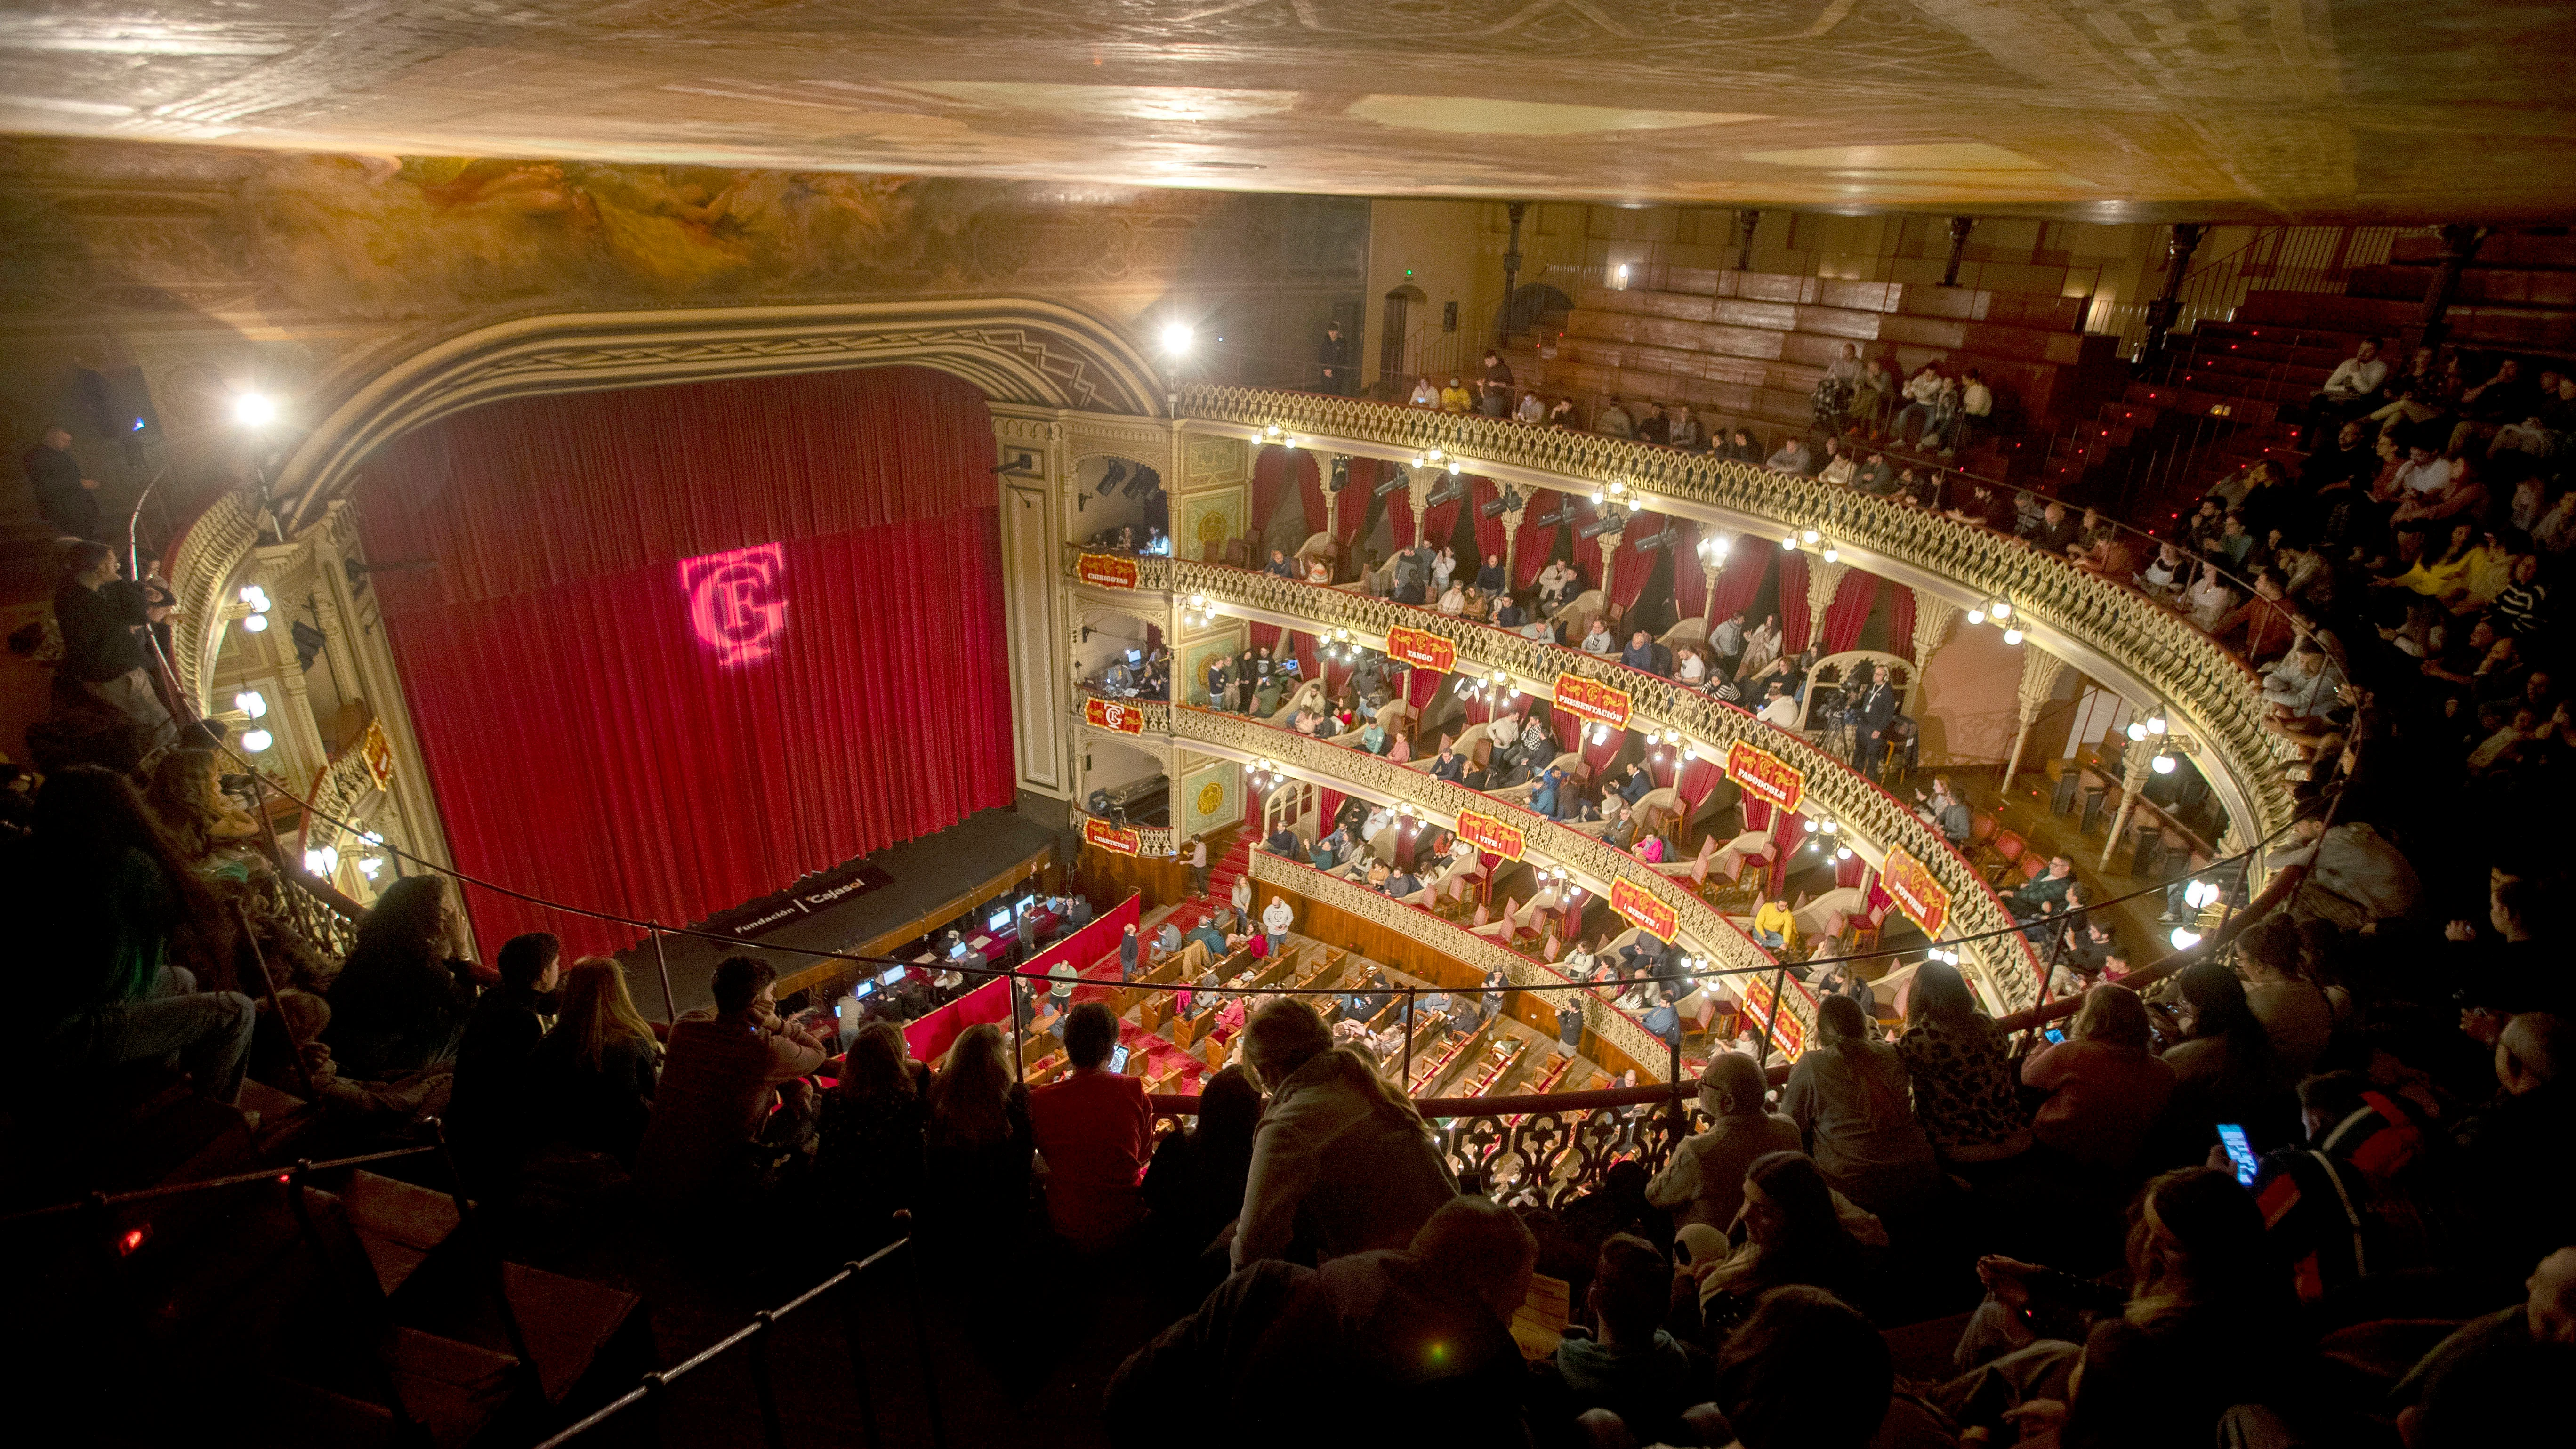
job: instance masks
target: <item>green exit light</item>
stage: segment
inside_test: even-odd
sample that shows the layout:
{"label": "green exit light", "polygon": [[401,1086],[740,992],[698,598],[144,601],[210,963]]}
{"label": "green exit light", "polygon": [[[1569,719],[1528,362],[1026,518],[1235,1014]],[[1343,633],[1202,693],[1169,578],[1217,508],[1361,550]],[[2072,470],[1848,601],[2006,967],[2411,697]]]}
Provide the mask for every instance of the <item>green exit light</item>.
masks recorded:
{"label": "green exit light", "polygon": [[1404,274],[1407,278],[1414,276],[1414,270],[1410,268],[1406,268]]}

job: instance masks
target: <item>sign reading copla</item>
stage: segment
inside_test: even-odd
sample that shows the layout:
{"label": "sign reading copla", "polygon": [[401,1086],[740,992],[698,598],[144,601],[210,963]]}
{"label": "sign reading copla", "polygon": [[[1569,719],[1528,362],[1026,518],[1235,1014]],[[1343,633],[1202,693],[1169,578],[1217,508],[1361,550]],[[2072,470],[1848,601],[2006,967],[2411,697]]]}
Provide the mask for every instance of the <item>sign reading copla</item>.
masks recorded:
{"label": "sign reading copla", "polygon": [[785,626],[786,603],[780,592],[784,567],[781,547],[774,543],[682,560],[678,565],[679,582],[688,599],[691,625],[700,642],[715,652],[719,663],[730,668],[759,662],[774,653]]}

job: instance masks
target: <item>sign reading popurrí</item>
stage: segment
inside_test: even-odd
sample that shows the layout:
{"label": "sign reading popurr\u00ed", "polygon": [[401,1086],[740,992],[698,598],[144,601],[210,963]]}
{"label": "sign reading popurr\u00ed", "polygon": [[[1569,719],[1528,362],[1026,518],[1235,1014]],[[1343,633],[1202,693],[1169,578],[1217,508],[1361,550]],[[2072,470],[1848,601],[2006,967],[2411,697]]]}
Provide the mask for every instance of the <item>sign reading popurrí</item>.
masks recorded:
{"label": "sign reading popurr\u00ed", "polygon": [[1731,743],[1724,769],[1725,777],[1755,797],[1785,811],[1795,812],[1803,799],[1803,773],[1768,752],[1744,742]]}
{"label": "sign reading popurr\u00ed", "polygon": [[1484,814],[1468,811],[1458,816],[1457,834],[1480,850],[1510,861],[1522,860],[1526,837],[1521,829]]}
{"label": "sign reading popurr\u00ed", "polygon": [[1078,559],[1078,579],[1084,583],[1107,588],[1133,589],[1138,586],[1139,576],[1137,562],[1132,558],[1112,554],[1084,553]]}
{"label": "sign reading popurr\u00ed", "polygon": [[1928,936],[1937,936],[1946,922],[1951,903],[1950,893],[1936,881],[1925,866],[1901,848],[1890,851],[1881,873],[1881,882],[1899,910]]}
{"label": "sign reading popurr\u00ed", "polygon": [[1120,829],[1098,819],[1085,818],[1082,834],[1086,842],[1116,853],[1134,856],[1141,852],[1141,832],[1131,829]]}
{"label": "sign reading popurr\u00ed", "polygon": [[1627,727],[1632,711],[1632,698],[1629,693],[1570,673],[1561,673],[1555,682],[1554,706],[1586,721],[1620,729]]}
{"label": "sign reading popurr\u00ed", "polygon": [[1144,726],[1144,712],[1134,706],[1097,697],[1086,697],[1084,715],[1086,724],[1101,729],[1130,734],[1142,734]]}
{"label": "sign reading popurr\u00ed", "polygon": [[1408,665],[1447,672],[1455,667],[1456,645],[1451,641],[1423,630],[1407,627],[1399,627],[1389,631],[1386,652],[1390,658]]}
{"label": "sign reading popurr\u00ed", "polygon": [[1671,942],[1677,936],[1677,917],[1673,908],[1651,892],[1625,878],[1614,879],[1610,900],[1612,907],[1620,916],[1664,941]]}

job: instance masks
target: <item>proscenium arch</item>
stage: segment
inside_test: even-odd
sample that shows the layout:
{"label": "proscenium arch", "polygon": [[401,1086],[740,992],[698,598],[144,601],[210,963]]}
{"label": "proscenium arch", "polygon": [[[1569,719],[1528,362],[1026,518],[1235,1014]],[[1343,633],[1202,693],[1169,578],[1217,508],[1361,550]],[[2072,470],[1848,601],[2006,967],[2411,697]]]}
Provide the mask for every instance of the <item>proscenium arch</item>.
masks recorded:
{"label": "proscenium arch", "polygon": [[490,324],[438,342],[373,375],[334,405],[282,464],[270,489],[283,535],[293,537],[345,488],[372,451],[396,436],[462,410],[509,398],[875,366],[914,365],[946,371],[973,383],[992,402],[1135,416],[1160,416],[1164,397],[1153,365],[1116,326],[1064,304],[1023,297],[811,305],[559,313]]}

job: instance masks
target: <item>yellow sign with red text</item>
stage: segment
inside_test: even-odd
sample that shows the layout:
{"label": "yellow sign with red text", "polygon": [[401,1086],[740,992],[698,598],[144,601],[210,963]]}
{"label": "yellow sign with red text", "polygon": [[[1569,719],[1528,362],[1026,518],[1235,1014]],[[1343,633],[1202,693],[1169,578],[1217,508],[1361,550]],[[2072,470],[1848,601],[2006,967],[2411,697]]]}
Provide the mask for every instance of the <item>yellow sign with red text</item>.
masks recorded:
{"label": "yellow sign with red text", "polygon": [[1744,742],[1731,743],[1724,769],[1725,777],[1739,785],[1747,793],[1784,811],[1795,812],[1803,799],[1803,773],[1768,752]]}
{"label": "yellow sign with red text", "polygon": [[1398,627],[1389,632],[1385,651],[1390,658],[1404,664],[1446,672],[1454,670],[1457,646],[1451,641],[1426,631],[1409,627]]}
{"label": "yellow sign with red text", "polygon": [[1138,565],[1133,558],[1110,554],[1084,553],[1078,559],[1077,575],[1080,582],[1102,587],[1122,589],[1136,589],[1139,579]]}
{"label": "yellow sign with red text", "polygon": [[1141,833],[1132,829],[1120,829],[1098,819],[1086,818],[1084,822],[1083,835],[1086,842],[1112,852],[1132,856],[1140,854]]}
{"label": "yellow sign with red text", "polygon": [[1144,726],[1144,713],[1140,708],[1117,701],[1088,696],[1085,700],[1084,714],[1086,725],[1121,733],[1142,734]]}
{"label": "yellow sign with red text", "polygon": [[362,759],[372,781],[379,790],[389,789],[394,774],[394,756],[380,721],[370,719],[359,745]]}
{"label": "yellow sign with red text", "polygon": [[1610,900],[1613,909],[1622,917],[1665,942],[1672,942],[1677,934],[1677,917],[1674,908],[1646,889],[1624,878],[1614,879]]}
{"label": "yellow sign with red text", "polygon": [[1920,862],[1901,849],[1890,850],[1881,873],[1881,882],[1898,909],[1927,935],[1937,937],[1946,921],[1951,904],[1951,896]]}
{"label": "yellow sign with red text", "polygon": [[1799,1054],[1803,1045],[1803,1029],[1800,1022],[1789,1014],[1776,1012],[1770,980],[1757,976],[1742,977],[1745,1015],[1751,1020],[1768,1028],[1773,1044],[1787,1055]]}
{"label": "yellow sign with red text", "polygon": [[1526,837],[1521,829],[1489,816],[1469,810],[1458,817],[1457,834],[1480,850],[1510,861],[1522,860]]}
{"label": "yellow sign with red text", "polygon": [[1570,713],[1586,721],[1620,729],[1627,727],[1632,711],[1632,698],[1629,693],[1570,673],[1560,673],[1555,684],[1554,703],[1559,711]]}

